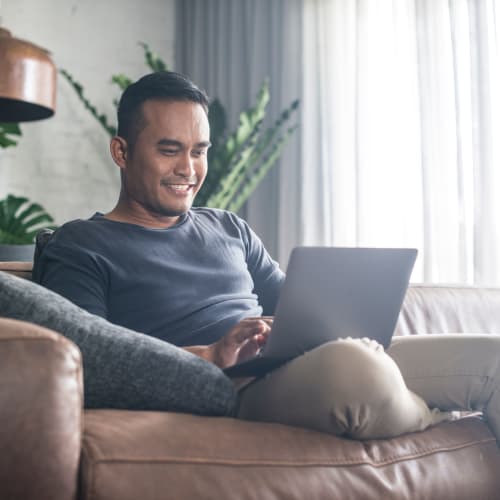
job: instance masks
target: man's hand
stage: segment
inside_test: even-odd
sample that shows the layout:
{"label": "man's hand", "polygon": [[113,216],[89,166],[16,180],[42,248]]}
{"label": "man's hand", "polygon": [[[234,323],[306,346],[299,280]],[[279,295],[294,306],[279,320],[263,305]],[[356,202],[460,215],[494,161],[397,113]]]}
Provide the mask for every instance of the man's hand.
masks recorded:
{"label": "man's hand", "polygon": [[237,324],[223,337],[218,341],[207,346],[197,346],[185,347],[185,349],[207,360],[212,362],[221,368],[227,367],[256,355],[259,350],[265,343],[270,332],[273,319],[272,317],[251,317],[243,320]]}

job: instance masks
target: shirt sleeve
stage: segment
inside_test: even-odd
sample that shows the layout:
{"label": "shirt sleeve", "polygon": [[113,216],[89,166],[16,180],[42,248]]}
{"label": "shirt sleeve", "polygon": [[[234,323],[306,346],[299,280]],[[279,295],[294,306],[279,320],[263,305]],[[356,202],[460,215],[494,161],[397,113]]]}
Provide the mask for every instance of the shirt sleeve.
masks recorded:
{"label": "shirt sleeve", "polygon": [[78,306],[93,314],[107,318],[107,300],[108,278],[100,265],[96,256],[82,248],[51,241],[45,247],[33,272],[34,280],[45,287],[65,297]]}
{"label": "shirt sleeve", "polygon": [[278,263],[271,258],[260,239],[244,220],[240,220],[247,253],[247,266],[254,282],[254,292],[259,297],[259,302],[263,309],[263,315],[273,315],[275,311],[285,276]]}

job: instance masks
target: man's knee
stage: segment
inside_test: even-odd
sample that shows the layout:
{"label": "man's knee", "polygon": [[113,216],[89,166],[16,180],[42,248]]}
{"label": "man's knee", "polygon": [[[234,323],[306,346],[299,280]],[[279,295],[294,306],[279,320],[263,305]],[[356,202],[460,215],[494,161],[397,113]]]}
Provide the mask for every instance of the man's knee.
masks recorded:
{"label": "man's knee", "polygon": [[239,414],[240,418],[278,422],[361,439],[391,437],[404,433],[423,429],[437,420],[422,399],[408,390],[397,365],[382,349],[378,349],[374,343],[358,339],[345,339],[325,344],[296,359],[248,387],[242,394]]}
{"label": "man's knee", "polygon": [[330,432],[357,437],[365,436],[379,422],[385,421],[388,417],[387,413],[394,410],[394,402],[407,390],[397,365],[377,344],[359,339],[344,339],[320,346],[310,353],[317,384],[320,390],[318,397],[319,411],[330,417],[323,423],[331,428]]}
{"label": "man's knee", "polygon": [[378,400],[385,395],[393,393],[396,384],[404,384],[400,371],[392,359],[384,352],[382,347],[360,339],[340,339],[340,340],[323,345],[307,354],[311,357],[310,361],[314,368],[319,384],[324,385],[326,393],[335,394],[336,398],[341,398],[345,395],[346,399]]}
{"label": "man's knee", "polygon": [[346,339],[325,344],[305,354],[253,384],[243,391],[239,415],[243,418],[280,422],[314,429],[329,433],[359,437],[366,435],[375,420],[383,419],[388,408],[398,392],[398,385],[405,386],[400,373],[393,360],[374,344],[358,339]]}
{"label": "man's knee", "polygon": [[329,384],[324,385],[320,398],[327,406],[320,410],[331,416],[331,432],[341,435],[362,439],[393,437],[404,433],[422,430],[437,422],[448,419],[447,415],[441,414],[436,410],[431,411],[423,399],[408,389],[397,365],[382,349],[374,348],[374,344],[358,340],[349,339],[327,344],[316,353],[319,367],[318,375],[326,376],[329,362],[333,367]]}

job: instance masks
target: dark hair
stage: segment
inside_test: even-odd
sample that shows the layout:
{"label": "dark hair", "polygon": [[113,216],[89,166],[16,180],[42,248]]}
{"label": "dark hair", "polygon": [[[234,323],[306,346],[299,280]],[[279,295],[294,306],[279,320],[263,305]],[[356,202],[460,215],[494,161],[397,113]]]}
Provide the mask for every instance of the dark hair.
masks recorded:
{"label": "dark hair", "polygon": [[130,147],[134,144],[138,134],[144,126],[141,113],[142,104],[146,101],[152,99],[160,99],[176,101],[191,101],[200,104],[208,114],[208,98],[205,92],[197,87],[192,81],[182,74],[170,71],[161,71],[146,75],[126,88],[121,97],[118,106],[118,127],[117,134],[125,139]]}

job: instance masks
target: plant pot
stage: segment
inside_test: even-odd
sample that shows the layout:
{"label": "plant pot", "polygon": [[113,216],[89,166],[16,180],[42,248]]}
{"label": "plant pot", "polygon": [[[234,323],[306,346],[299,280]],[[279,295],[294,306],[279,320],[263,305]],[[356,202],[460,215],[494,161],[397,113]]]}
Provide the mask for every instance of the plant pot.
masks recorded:
{"label": "plant pot", "polygon": [[0,244],[0,261],[33,261],[35,246],[34,244],[24,244],[20,245],[8,244]]}

